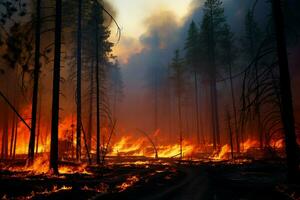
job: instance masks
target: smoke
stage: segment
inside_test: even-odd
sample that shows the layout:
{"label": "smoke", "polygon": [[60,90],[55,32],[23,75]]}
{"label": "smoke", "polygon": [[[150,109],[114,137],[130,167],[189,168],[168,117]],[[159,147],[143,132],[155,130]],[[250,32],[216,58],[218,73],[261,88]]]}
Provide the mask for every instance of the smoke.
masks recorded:
{"label": "smoke", "polygon": [[[154,13],[148,18],[144,22],[147,28],[145,33],[141,35],[138,42],[137,40],[125,38],[122,43],[122,39],[120,45],[125,46],[126,52],[126,58],[121,67],[123,73],[123,77],[125,85],[125,98],[122,104],[122,122],[132,129],[137,126],[144,127],[149,130],[153,130],[153,93],[149,84],[151,84],[151,71],[156,71],[162,76],[160,68],[167,68],[176,49],[180,49],[182,54],[184,54],[184,44],[187,31],[192,20],[193,20],[200,26],[203,14],[202,8],[205,0],[193,0],[189,8],[190,10],[184,19],[177,19],[176,14],[166,10]],[[249,9],[252,9],[254,1],[252,0],[237,1],[233,0],[224,0],[223,3],[225,11],[225,16],[235,35],[236,42],[240,40],[244,33],[244,29],[245,16]],[[263,31],[269,19],[270,21],[271,9],[270,3],[265,1],[258,1],[255,11],[255,17]]]}

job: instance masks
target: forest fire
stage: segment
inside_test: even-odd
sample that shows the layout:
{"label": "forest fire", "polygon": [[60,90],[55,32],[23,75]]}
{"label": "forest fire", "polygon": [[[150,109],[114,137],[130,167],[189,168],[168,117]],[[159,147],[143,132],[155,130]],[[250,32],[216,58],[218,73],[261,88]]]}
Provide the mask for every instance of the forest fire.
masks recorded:
{"label": "forest fire", "polygon": [[178,200],[209,199],[262,199],[287,200],[300,198],[300,100],[300,94],[296,87],[300,82],[299,58],[300,40],[300,0],[271,0],[267,1],[249,0],[240,1],[212,0],[163,0],[159,1],[119,0],[0,0],[0,199],[122,199],[151,200],[170,199]]}

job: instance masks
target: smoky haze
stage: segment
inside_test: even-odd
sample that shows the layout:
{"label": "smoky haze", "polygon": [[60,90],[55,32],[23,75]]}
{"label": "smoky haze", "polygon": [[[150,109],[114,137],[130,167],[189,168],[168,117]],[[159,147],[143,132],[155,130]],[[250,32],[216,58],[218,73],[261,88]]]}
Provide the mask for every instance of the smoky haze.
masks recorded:
{"label": "smoky haze", "polygon": [[[204,1],[195,0],[191,4],[189,14],[182,20],[177,19],[175,14],[167,10],[158,12],[148,17],[145,21],[147,28],[145,33],[139,38],[140,48],[139,52],[130,52],[127,61],[121,64],[123,79],[125,84],[124,93],[125,94],[120,107],[120,126],[126,129],[134,132],[137,128],[142,128],[152,134],[156,129],[160,129],[161,133],[166,137],[173,138],[174,142],[178,141],[178,120],[176,116],[177,109],[168,110],[169,102],[166,96],[167,90],[164,85],[169,76],[167,71],[173,57],[175,49],[180,49],[183,57],[184,55],[184,45],[187,35],[188,27],[193,19],[200,26],[203,14],[202,7]],[[225,16],[235,35],[235,39],[238,43],[244,34],[245,15],[249,9],[252,9],[254,1],[250,0],[241,1],[227,0],[223,2],[225,12]],[[203,119],[203,131],[207,134],[211,133],[210,122],[209,95],[205,85],[200,85],[200,99],[201,103],[200,108],[201,115]],[[270,4],[266,1],[258,1],[255,11],[255,18],[258,22],[261,29],[264,30],[271,13]],[[190,137],[195,131],[195,115],[192,107],[186,106],[184,113],[186,120],[184,123],[184,131],[187,135],[184,137]],[[218,84],[218,97],[222,103],[220,113],[221,133],[224,128],[225,114],[222,110],[229,103],[225,96],[228,96],[228,83],[223,84]],[[127,47],[136,46],[136,41],[125,38]],[[174,116],[168,119],[168,112],[171,112]],[[190,104],[194,103],[193,99],[186,99]],[[157,95],[155,92],[155,87],[160,87]],[[297,3],[289,1],[293,5]],[[296,65],[293,61],[292,67]],[[243,47],[239,47],[242,52]],[[193,136],[189,139],[195,139]],[[237,85],[238,90],[241,88]],[[157,100],[154,99],[158,95]],[[191,89],[194,86],[190,85]]]}

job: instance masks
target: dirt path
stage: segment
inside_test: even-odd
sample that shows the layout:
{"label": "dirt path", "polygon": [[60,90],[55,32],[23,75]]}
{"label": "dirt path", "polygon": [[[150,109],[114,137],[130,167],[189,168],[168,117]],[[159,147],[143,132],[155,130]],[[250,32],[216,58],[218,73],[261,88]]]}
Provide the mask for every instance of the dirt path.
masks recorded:
{"label": "dirt path", "polygon": [[145,198],[145,200],[167,200],[165,199],[172,200],[196,200],[205,199],[206,191],[208,190],[209,186],[209,182],[208,177],[205,171],[195,167],[193,168],[180,168],[180,170],[184,172],[186,175],[178,184],[172,186],[168,189],[158,194],[154,194],[154,195],[148,198]]}

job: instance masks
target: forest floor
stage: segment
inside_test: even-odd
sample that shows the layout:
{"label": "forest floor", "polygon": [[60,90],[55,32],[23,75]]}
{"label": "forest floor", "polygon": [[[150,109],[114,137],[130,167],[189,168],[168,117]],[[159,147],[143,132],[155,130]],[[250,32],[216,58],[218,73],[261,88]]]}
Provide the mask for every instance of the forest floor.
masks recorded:
{"label": "forest floor", "polygon": [[[0,169],[0,198],[5,199],[90,199],[113,200],[193,200],[233,200],[237,199],[250,200],[283,200],[287,199],[300,200],[300,185],[290,185],[286,183],[285,176],[286,169],[282,161],[255,161],[239,163],[228,162],[224,161],[220,162],[181,162],[169,160],[162,160],[158,161],[148,160],[107,164],[105,168],[100,168],[96,166],[85,166],[85,170],[74,173],[62,173],[58,176],[51,176],[47,174],[39,173],[39,174],[28,171],[11,170],[7,165],[11,166],[24,164],[23,161],[15,162],[2,161]],[[76,167],[77,164],[61,163],[69,167]]]}

